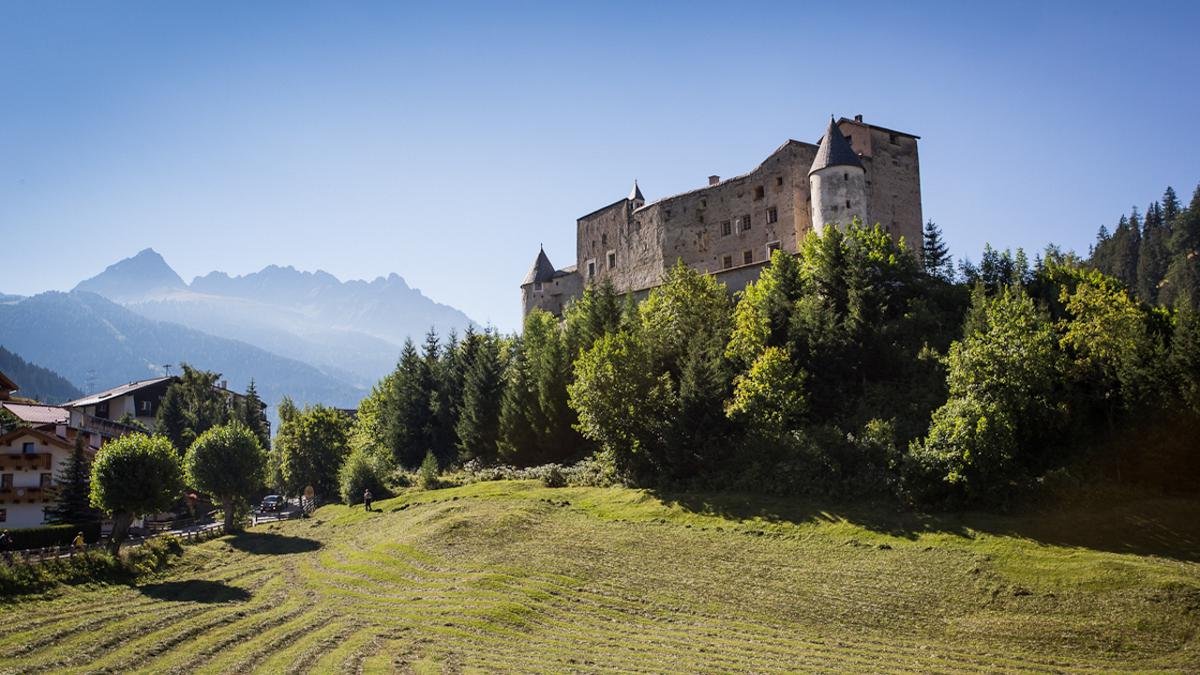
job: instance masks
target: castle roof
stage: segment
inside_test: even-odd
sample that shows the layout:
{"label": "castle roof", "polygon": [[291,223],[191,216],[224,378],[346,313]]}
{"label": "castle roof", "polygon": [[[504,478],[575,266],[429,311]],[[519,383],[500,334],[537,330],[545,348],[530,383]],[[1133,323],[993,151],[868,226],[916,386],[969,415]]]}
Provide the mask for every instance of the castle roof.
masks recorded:
{"label": "castle roof", "polygon": [[522,283],[522,285],[545,282],[554,278],[556,270],[549,260],[543,249],[539,249],[539,253],[526,277]]}
{"label": "castle roof", "polygon": [[645,201],[644,197],[635,178],[634,184],[632,190],[628,199],[632,201]]}
{"label": "castle roof", "polygon": [[835,121],[831,115],[829,124],[820,144],[809,174],[834,166],[851,166],[863,168],[861,161],[841,132]]}

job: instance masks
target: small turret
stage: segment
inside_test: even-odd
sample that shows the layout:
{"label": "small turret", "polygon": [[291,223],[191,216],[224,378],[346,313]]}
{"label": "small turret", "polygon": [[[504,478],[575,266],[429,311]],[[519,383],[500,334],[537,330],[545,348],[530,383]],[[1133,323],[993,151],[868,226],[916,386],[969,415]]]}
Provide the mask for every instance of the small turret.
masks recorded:
{"label": "small turret", "polygon": [[634,203],[634,209],[639,208],[645,204],[645,199],[639,187],[636,178],[634,184],[628,199]]}
{"label": "small turret", "polygon": [[813,228],[820,233],[828,225],[849,225],[856,217],[865,223],[867,211],[865,172],[862,162],[852,148],[832,117],[824,135],[809,173]]}

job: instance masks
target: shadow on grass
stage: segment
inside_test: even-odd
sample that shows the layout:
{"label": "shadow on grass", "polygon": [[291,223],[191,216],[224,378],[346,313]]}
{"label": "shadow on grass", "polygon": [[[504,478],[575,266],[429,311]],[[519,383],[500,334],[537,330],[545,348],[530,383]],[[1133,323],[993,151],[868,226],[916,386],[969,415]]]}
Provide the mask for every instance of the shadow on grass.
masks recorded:
{"label": "shadow on grass", "polygon": [[946,534],[970,538],[979,533],[1028,539],[1042,544],[1084,548],[1107,552],[1157,556],[1191,562],[1200,561],[1200,501],[1194,497],[1127,494],[1066,505],[1047,505],[1012,513],[975,511],[928,513],[910,510],[895,503],[881,502],[876,503],[786,499],[736,493],[721,494],[656,492],[657,498],[688,511],[736,520],[758,519],[775,523],[847,522],[875,532],[912,540],[924,534]]}
{"label": "shadow on grass", "polygon": [[172,601],[184,601],[206,603],[219,603],[238,602],[248,600],[252,595],[244,589],[228,585],[222,582],[202,580],[167,582],[137,586],[137,590],[146,596],[161,600]]}
{"label": "shadow on grass", "polygon": [[284,535],[273,533],[249,532],[242,532],[225,539],[233,547],[242,551],[257,554],[272,555],[302,553],[316,551],[322,547],[321,542],[309,538]]}

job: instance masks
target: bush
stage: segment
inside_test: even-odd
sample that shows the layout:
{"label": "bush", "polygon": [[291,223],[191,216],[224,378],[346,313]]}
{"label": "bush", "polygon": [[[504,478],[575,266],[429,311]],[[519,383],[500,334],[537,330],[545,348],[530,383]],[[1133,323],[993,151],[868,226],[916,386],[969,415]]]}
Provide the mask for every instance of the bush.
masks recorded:
{"label": "bush", "polygon": [[163,537],[150,540],[141,546],[116,555],[100,551],[90,551],[69,557],[38,564],[29,564],[0,562],[0,597],[21,595],[42,592],[60,584],[75,584],[101,581],[122,582],[133,581],[140,577],[158,572],[165,568],[184,551],[182,543],[174,537]]}
{"label": "bush", "polygon": [[421,488],[428,490],[437,489],[442,486],[439,477],[439,465],[436,458],[430,450],[421,464],[419,476],[419,484]]}
{"label": "bush", "polygon": [[374,499],[382,499],[391,495],[382,478],[387,474],[386,468],[380,466],[380,462],[361,449],[355,449],[350,454],[339,472],[340,490],[343,501],[349,505],[361,504],[364,490],[370,490]]}
{"label": "bush", "polygon": [[566,477],[559,465],[549,465],[542,476],[542,482],[546,487],[555,488],[565,487],[567,483]]}

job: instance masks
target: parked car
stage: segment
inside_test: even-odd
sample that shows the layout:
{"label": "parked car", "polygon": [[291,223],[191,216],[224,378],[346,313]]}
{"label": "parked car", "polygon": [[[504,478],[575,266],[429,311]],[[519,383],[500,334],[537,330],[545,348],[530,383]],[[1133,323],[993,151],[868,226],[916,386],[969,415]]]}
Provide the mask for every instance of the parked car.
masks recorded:
{"label": "parked car", "polygon": [[261,502],[259,511],[264,513],[271,512],[279,512],[285,509],[287,501],[282,496],[278,495],[267,495]]}

